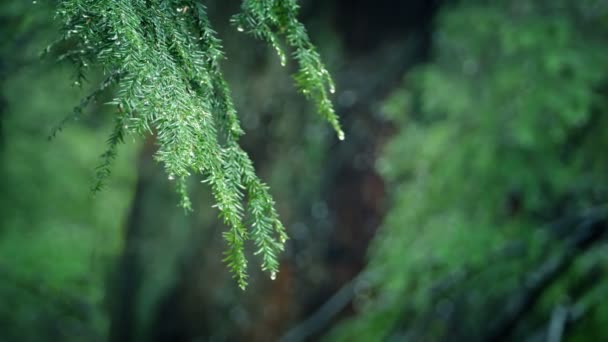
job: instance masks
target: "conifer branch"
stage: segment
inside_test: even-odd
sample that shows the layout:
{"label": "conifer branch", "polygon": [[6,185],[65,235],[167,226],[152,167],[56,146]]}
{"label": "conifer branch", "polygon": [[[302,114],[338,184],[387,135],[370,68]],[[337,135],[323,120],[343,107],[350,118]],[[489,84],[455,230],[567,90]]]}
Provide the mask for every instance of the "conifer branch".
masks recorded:
{"label": "conifer branch", "polygon": [[97,88],[88,95],[82,99],[78,105],[74,107],[73,111],[62,119],[51,131],[48,138],[50,140],[54,139],[59,132],[62,131],[66,124],[72,121],[78,120],[82,116],[84,111],[89,104],[94,101],[98,99],[101,94],[109,87],[118,81],[120,74],[116,72],[114,72],[107,77]]}
{"label": "conifer branch", "polygon": [[96,193],[103,189],[105,182],[111,173],[111,166],[116,157],[118,145],[124,143],[123,115],[116,117],[116,123],[112,133],[107,141],[108,149],[101,155],[102,163],[96,168],[96,180],[94,185],[91,192]]}
{"label": "conifer branch", "polygon": [[297,18],[299,6],[295,0],[244,0],[242,4],[242,13],[234,16],[233,21],[239,31],[245,31],[270,44],[276,51],[281,61],[281,65],[286,66],[286,55],[280,43],[281,39],[293,50],[293,57],[297,61],[299,69],[293,76],[297,87],[305,96],[314,102],[320,115],[331,124],[340,140],[344,140],[345,136],[328,95],[335,93],[335,84],[311,41],[304,26]]}
{"label": "conifer branch", "polygon": [[[220,64],[224,57],[221,44],[209,22],[205,6],[198,0],[135,0],[127,1],[105,0],[61,0],[57,11],[59,20],[63,23],[63,36],[56,45],[69,41],[74,48],[62,55],[76,64],[79,77],[83,79],[89,65],[101,66],[111,82],[103,83],[98,90],[84,99],[74,112],[79,114],[86,105],[110,84],[116,83],[117,90],[112,104],[118,107],[117,123],[108,141],[109,148],[102,156],[102,163],[97,170],[97,183],[93,189],[99,190],[110,173],[110,166],[116,155],[116,149],[126,134],[144,135],[155,133],[158,147],[155,157],[165,168],[170,181],[175,181],[181,207],[191,211],[192,205],[187,194],[187,179],[193,174],[201,175],[210,188],[221,219],[230,228],[223,235],[228,247],[224,259],[241,289],[247,286],[247,259],[245,255],[245,242],[252,240],[262,260],[261,268],[275,278],[279,267],[278,259],[287,238],[268,188],[256,175],[251,159],[237,142],[243,134],[228,86],[223,76]],[[243,14],[236,17],[246,20],[250,32],[268,42],[279,54],[282,64],[286,63],[287,56],[283,51],[281,40],[294,50],[294,57],[301,67],[295,76],[297,88],[315,102],[320,113],[334,128],[342,140],[343,134],[328,96],[333,90],[333,83],[301,24],[296,19],[298,7],[294,1],[247,1],[243,1]]]}

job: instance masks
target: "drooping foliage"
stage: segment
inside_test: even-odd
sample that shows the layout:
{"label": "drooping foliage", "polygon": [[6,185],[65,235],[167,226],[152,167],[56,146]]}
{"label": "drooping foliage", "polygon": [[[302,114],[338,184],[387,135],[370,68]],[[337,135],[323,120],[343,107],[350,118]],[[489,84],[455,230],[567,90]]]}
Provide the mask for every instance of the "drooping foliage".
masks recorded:
{"label": "drooping foliage", "polygon": [[[438,19],[432,61],[407,75],[404,84],[387,102],[386,113],[398,129],[377,165],[392,190],[392,207],[373,245],[360,291],[354,299],[359,315],[336,329],[329,340],[362,341],[386,339],[420,341],[492,340],[493,333],[508,331],[515,340],[524,340],[539,331],[543,333],[557,307],[571,308],[576,321],[587,322],[586,338],[605,327],[608,317],[607,307],[595,305],[607,285],[588,278],[606,266],[605,247],[572,251],[572,244],[587,222],[597,215],[605,219],[608,194],[604,185],[608,180],[607,92],[605,85],[608,78],[608,9],[603,1],[467,1],[444,9]],[[510,310],[526,301],[530,298],[532,308],[515,317]],[[549,278],[555,264],[563,266],[561,278]],[[526,314],[525,323],[510,327],[508,322]],[[542,284],[545,295],[536,300],[537,284]]]}
{"label": "drooping foliage", "polygon": [[[200,174],[211,189],[223,222],[231,228],[223,234],[228,244],[225,260],[241,288],[245,288],[247,281],[247,260],[244,250],[245,241],[252,240],[262,258],[262,268],[274,278],[278,270],[278,256],[288,238],[278,217],[269,189],[256,175],[252,162],[237,142],[243,133],[227,84],[222,74],[220,64],[224,57],[220,41],[210,23],[204,6],[200,1],[182,0],[163,1],[153,0],[120,1],[108,0],[66,0],[60,2],[57,13],[63,28],[63,37],[52,46],[68,50],[61,56],[74,62],[79,70],[77,83],[83,82],[88,69],[93,65],[102,69],[107,78],[100,85],[101,89],[115,84],[116,96],[110,104],[116,107],[115,128],[108,141],[109,146],[98,172],[98,182],[94,189],[100,189],[108,174],[118,146],[128,134],[155,134],[158,147],[155,158],[163,164],[170,180],[174,180],[184,208],[190,211],[191,205],[185,184],[190,174]],[[243,1],[242,13],[233,17],[236,28],[269,42],[279,55],[281,64],[286,65],[287,56],[282,43],[292,49],[299,68],[294,77],[298,89],[315,103],[319,112],[335,129],[340,139],[345,139],[328,96],[335,91],[333,82],[311,43],[303,26],[297,19],[298,7],[296,1]],[[95,95],[86,98],[77,109],[78,113]]]}

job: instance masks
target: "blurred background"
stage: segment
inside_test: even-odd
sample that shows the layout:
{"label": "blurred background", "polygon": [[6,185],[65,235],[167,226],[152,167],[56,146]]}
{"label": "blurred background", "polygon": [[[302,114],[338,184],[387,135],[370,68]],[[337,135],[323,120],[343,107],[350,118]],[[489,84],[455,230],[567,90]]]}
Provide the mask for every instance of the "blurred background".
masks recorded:
{"label": "blurred background", "polygon": [[224,242],[208,188],[196,178],[191,183],[195,212],[185,215],[163,170],[153,161],[154,137],[131,139],[121,148],[106,189],[94,197],[90,191],[112,124],[113,110],[101,101],[92,104],[78,120],[71,120],[52,140],[48,137],[103,75],[89,74],[90,84],[75,84],[75,68],[51,56],[40,60],[39,53],[58,36],[53,17],[54,1],[2,0],[0,10],[0,341],[608,341],[608,0],[301,0],[301,16],[338,85],[334,100],[347,137],[340,143],[330,128],[315,115],[313,106],[293,89],[291,77],[270,48],[229,26],[229,16],[238,12],[239,1],[205,0],[228,57],[223,64],[246,134],[242,140],[262,179],[269,183],[290,238],[276,281],[252,268],[249,289],[240,291],[221,260]]}

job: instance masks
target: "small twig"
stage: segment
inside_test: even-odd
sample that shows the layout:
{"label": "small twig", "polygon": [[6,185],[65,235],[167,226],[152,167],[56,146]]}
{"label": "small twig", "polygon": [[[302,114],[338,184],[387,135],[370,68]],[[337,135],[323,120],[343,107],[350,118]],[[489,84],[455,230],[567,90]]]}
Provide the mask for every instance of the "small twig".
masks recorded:
{"label": "small twig", "polygon": [[71,113],[63,118],[51,131],[48,137],[49,141],[50,140],[54,139],[58,132],[60,132],[67,123],[74,120],[78,119],[82,114],[84,110],[89,104],[93,100],[99,96],[102,92],[116,81],[121,77],[121,73],[117,71],[112,73],[92,92],[87,96],[83,98],[79,104],[75,107]]}
{"label": "small twig", "polygon": [[309,338],[322,331],[331,321],[338,314],[351,302],[355,294],[355,290],[359,282],[363,278],[363,274],[359,274],[348,282],[339,290],[310,317],[290,330],[281,337],[278,341],[285,342],[299,342],[304,341]]}
{"label": "small twig", "polygon": [[534,306],[544,291],[550,286],[564,273],[568,270],[576,258],[590,249],[606,231],[606,212],[602,210],[588,212],[583,218],[572,238],[567,241],[565,251],[550,258],[529,274],[524,288],[513,295],[508,301],[506,308],[490,326],[484,341],[499,341],[507,338],[528,310]]}
{"label": "small twig", "polygon": [[547,342],[561,342],[565,328],[565,326],[568,320],[569,313],[569,309],[562,305],[558,305],[553,311],[552,315],[548,329],[547,336]]}

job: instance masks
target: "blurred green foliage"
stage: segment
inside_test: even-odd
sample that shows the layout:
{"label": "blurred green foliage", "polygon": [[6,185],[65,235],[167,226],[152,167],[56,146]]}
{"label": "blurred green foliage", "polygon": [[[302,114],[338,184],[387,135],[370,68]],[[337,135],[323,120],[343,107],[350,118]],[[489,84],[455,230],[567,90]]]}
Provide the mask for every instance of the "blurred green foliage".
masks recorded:
{"label": "blurred green foliage", "polygon": [[[567,241],[580,230],[575,218],[606,212],[608,169],[606,121],[608,106],[608,7],[603,0],[471,0],[444,4],[436,21],[432,60],[407,74],[402,84],[384,104],[384,116],[397,129],[376,164],[388,187],[392,204],[369,252],[369,265],[355,283],[354,315],[337,326],[325,339],[332,341],[418,340],[481,340],[529,282],[549,262],[568,255]],[[0,107],[0,341],[105,341],[113,306],[123,300],[107,279],[121,252],[134,252],[140,279],[132,293],[133,334],[143,339],[165,329],[190,327],[199,335],[219,339],[240,336],[250,329],[286,298],[297,304],[297,287],[318,288],[321,279],[339,276],[323,266],[334,228],[328,196],[341,200],[353,194],[326,196],[331,164],[336,141],[327,126],[304,114],[311,111],[292,90],[284,69],[267,55],[275,51],[255,52],[255,43],[241,39],[237,31],[218,25],[230,57],[225,70],[238,108],[247,108],[239,116],[247,132],[242,144],[256,162],[256,172],[271,185],[277,206],[293,237],[283,271],[274,283],[259,271],[252,272],[252,287],[247,293],[238,292],[221,265],[222,243],[211,206],[214,200],[203,188],[193,191],[194,214],[185,218],[162,170],[140,165],[140,180],[146,179],[140,198],[134,200],[136,143],[122,146],[106,189],[94,197],[89,193],[114,114],[102,101],[92,104],[80,121],[71,123],[49,143],[48,134],[90,90],[71,86],[76,76],[71,66],[39,61],[38,54],[54,36],[50,4],[13,0],[0,4]],[[514,340],[541,341],[560,308],[570,309],[573,325],[567,327],[570,341],[602,341],[608,332],[607,281],[608,252],[605,244],[576,253],[576,261],[547,287],[511,333]],[[349,58],[332,27],[322,25],[316,35],[323,36],[320,46],[337,66]],[[126,224],[129,204],[143,207],[135,223]],[[309,303],[303,308],[289,308],[290,321],[307,312]],[[124,240],[124,230],[135,232],[131,241]],[[170,319],[191,321],[173,327]],[[354,150],[352,139],[340,146]],[[361,75],[367,81],[379,75]],[[277,325],[259,330],[283,329]]]}
{"label": "blurred green foliage", "polygon": [[0,31],[3,38],[0,48],[0,95],[3,100],[0,109],[2,124],[0,147],[0,333],[1,341],[39,341],[43,340],[84,341],[102,340],[108,326],[104,312],[104,295],[108,267],[120,250],[122,242],[121,230],[134,186],[134,170],[131,166],[136,144],[129,144],[124,147],[107,190],[95,198],[88,190],[94,183],[94,170],[105,147],[100,143],[111,129],[106,111],[102,105],[93,105],[91,117],[78,124],[71,124],[51,142],[48,138],[53,127],[69,114],[85,91],[72,85],[73,67],[54,63],[43,63],[38,55],[53,37],[52,12],[48,5],[9,1],[2,4]]}
{"label": "blurred green foliage", "polygon": [[[561,241],[555,238],[553,223],[593,209],[606,208],[608,175],[607,91],[608,69],[608,8],[603,1],[516,1],[469,1],[443,8],[437,22],[432,61],[407,75],[403,86],[387,101],[385,111],[398,128],[398,134],[391,140],[377,166],[391,188],[392,206],[371,249],[363,290],[357,296],[355,318],[337,328],[328,340],[369,341],[388,337],[417,341],[480,339],[512,295],[524,287],[525,276],[554,251],[560,251]],[[569,285],[595,265],[605,272],[607,252],[604,246],[600,251],[583,254],[569,273],[550,289],[517,336],[526,336],[550,317],[555,306],[561,303],[585,303],[585,330],[580,332],[580,339],[593,337],[595,332],[606,334],[608,306],[590,304],[601,299],[599,292],[608,290],[606,281],[595,284],[594,290],[572,297]],[[440,295],[432,290],[447,280],[457,283]],[[510,245],[522,247],[518,253],[507,253]],[[573,234],[576,225],[566,229]]]}

